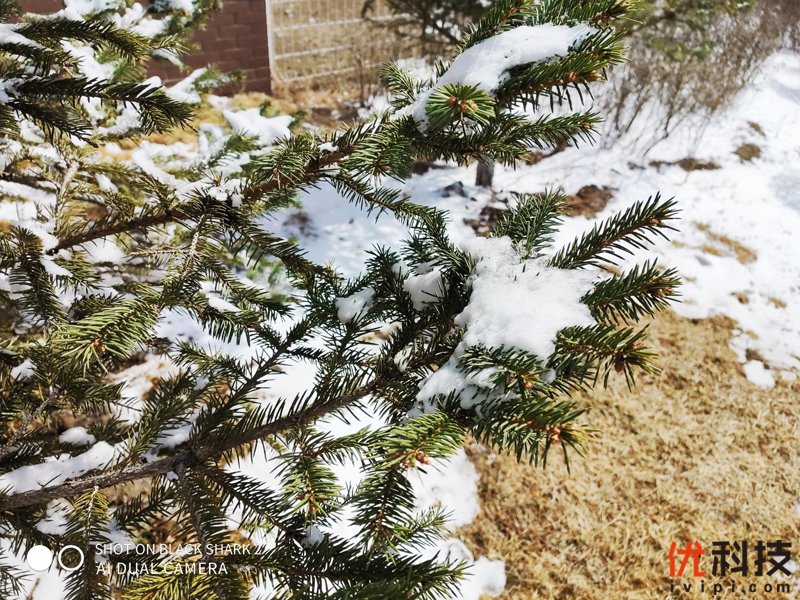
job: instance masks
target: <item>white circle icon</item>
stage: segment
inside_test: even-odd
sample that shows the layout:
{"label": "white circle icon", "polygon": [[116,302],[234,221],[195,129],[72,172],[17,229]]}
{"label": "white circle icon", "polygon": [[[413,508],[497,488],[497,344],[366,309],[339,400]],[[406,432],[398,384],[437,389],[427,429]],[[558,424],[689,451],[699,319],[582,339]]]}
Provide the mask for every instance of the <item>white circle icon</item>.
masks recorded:
{"label": "white circle icon", "polygon": [[[83,566],[85,558],[83,551],[78,547],[74,545],[66,545],[59,551],[58,556],[58,561],[59,565],[63,570],[68,571],[76,571]],[[79,556],[79,561],[77,565],[66,565],[63,560],[63,554],[69,550],[74,550]]]}
{"label": "white circle icon", "polygon": [[26,556],[27,563],[32,570],[37,571],[45,571],[49,569],[53,560],[53,553],[50,549],[43,545],[34,545],[28,552]]}

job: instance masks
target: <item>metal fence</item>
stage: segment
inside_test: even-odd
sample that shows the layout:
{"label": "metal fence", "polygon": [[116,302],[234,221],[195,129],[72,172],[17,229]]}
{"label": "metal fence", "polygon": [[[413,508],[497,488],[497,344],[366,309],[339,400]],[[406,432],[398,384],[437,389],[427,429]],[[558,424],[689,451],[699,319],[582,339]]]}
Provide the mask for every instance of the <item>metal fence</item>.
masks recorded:
{"label": "metal fence", "polygon": [[287,84],[301,85],[336,80],[365,78],[374,80],[377,68],[386,61],[412,55],[410,49],[402,44],[385,26],[398,18],[391,13],[384,0],[376,0],[367,20],[362,17],[363,0],[266,0],[269,33],[270,63],[273,83],[279,86]]}

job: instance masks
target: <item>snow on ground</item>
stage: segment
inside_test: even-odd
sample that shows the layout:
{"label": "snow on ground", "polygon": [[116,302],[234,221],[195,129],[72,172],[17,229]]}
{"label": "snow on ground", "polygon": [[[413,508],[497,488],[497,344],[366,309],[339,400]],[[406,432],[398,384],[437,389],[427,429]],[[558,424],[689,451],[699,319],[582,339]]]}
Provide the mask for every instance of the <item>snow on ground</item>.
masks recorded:
{"label": "snow on ground", "polygon": [[[656,147],[645,160],[626,156],[623,144],[611,149],[571,149],[530,168],[500,171],[495,184],[500,191],[536,191],[546,187],[563,186],[569,194],[588,184],[614,188],[614,197],[601,218],[659,191],[666,197],[675,196],[681,210],[679,228],[670,241],[659,241],[652,252],[637,253],[630,261],[640,261],[645,257],[658,257],[660,264],[677,268],[683,279],[683,302],[675,306],[678,313],[693,319],[726,314],[738,323],[732,345],[742,361],[758,361],[774,374],[790,379],[800,366],[800,240],[796,232],[800,230],[800,140],[795,133],[800,130],[800,55],[783,53],[770,58],[757,81],[735,100],[730,109],[705,124],[692,123]],[[720,169],[687,171],[676,165],[650,166],[650,161],[674,162],[689,156],[718,164]],[[564,243],[592,225],[591,221],[570,218],[555,241]],[[757,144],[761,155],[747,162],[733,152],[745,144]],[[752,366],[745,371],[755,384],[764,385],[770,380]],[[700,138],[693,137],[698,127],[705,127]]]}

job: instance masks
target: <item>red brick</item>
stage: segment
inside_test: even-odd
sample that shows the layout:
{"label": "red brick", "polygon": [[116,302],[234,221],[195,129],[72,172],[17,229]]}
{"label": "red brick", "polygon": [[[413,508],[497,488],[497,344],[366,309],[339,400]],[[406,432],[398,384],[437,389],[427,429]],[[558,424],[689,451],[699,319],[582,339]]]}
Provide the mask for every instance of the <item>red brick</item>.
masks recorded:
{"label": "red brick", "polygon": [[[183,58],[187,65],[197,68],[213,63],[221,71],[242,70],[247,79],[244,90],[270,92],[269,51],[267,44],[266,10],[264,0],[226,0],[223,4],[223,10],[210,19],[205,30],[197,31],[193,38],[198,47],[197,51]],[[165,83],[174,83],[185,76],[179,69],[165,61],[153,61],[150,74],[160,76]],[[60,10],[63,6],[62,0],[21,0],[22,8],[28,12],[49,13]],[[231,92],[240,91],[230,87]]]}
{"label": "red brick", "polygon": [[22,9],[27,12],[42,13],[50,13],[55,12],[63,8],[63,4],[61,0],[22,0],[21,5]]}
{"label": "red brick", "polygon": [[223,8],[223,13],[216,15],[210,20],[210,24],[217,26],[231,26],[236,23],[235,16],[227,12],[226,8]]}
{"label": "red brick", "polygon": [[221,55],[222,61],[233,61],[242,62],[252,58],[252,52],[249,48],[235,47],[234,48],[222,51]]}

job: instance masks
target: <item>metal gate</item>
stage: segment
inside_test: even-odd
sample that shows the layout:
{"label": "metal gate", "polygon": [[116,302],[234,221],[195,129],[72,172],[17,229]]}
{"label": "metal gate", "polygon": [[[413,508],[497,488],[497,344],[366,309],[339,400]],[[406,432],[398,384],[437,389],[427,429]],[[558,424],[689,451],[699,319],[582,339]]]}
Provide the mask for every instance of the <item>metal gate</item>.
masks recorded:
{"label": "metal gate", "polygon": [[266,0],[272,81],[278,86],[289,84],[301,85],[333,80],[360,79],[375,80],[377,67],[388,60],[409,56],[412,52],[385,26],[398,18],[390,12],[384,0],[376,0],[368,21],[362,17],[363,0]]}

